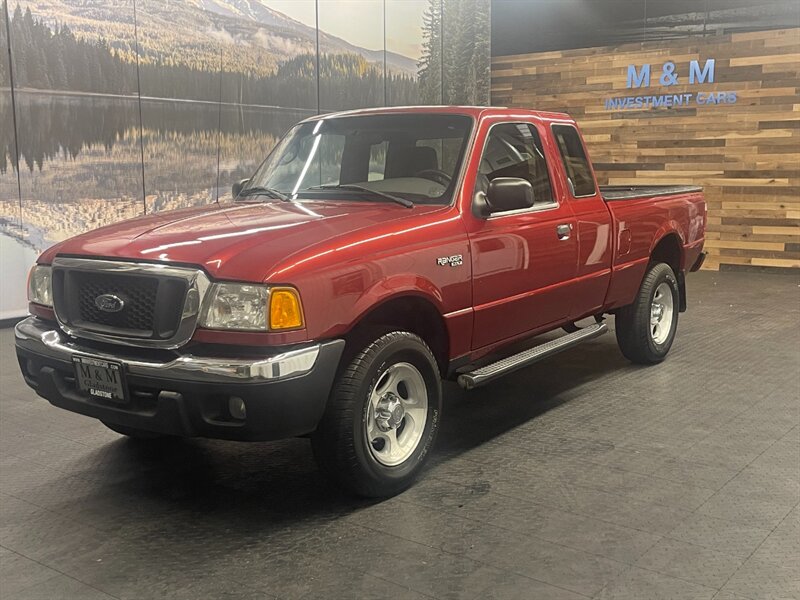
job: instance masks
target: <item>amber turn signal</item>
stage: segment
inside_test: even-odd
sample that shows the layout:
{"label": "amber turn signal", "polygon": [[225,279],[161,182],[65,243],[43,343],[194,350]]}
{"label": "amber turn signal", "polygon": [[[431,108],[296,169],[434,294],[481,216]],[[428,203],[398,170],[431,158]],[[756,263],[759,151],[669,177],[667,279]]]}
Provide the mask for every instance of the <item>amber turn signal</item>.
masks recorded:
{"label": "amber turn signal", "polygon": [[271,331],[301,328],[304,326],[302,307],[298,293],[295,289],[289,288],[272,288],[270,291],[269,328]]}

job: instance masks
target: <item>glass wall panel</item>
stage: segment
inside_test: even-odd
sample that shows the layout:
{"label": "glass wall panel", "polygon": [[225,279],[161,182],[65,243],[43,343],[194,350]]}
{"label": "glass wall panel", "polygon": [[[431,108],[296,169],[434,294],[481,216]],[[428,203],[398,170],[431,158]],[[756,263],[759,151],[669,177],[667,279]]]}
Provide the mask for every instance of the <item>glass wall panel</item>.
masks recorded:
{"label": "glass wall panel", "polygon": [[[366,107],[383,106],[385,102],[384,77],[384,23],[383,0],[319,0],[320,70],[320,112]],[[403,69],[413,70],[415,66],[413,59],[397,59]]]}
{"label": "glass wall panel", "polygon": [[[440,0],[442,4],[442,92],[444,104],[475,105],[489,105],[491,7],[490,0]],[[531,10],[530,6],[525,10]]]}
{"label": "glass wall panel", "polygon": [[20,168],[22,234],[25,246],[35,255],[51,244],[84,231],[140,214],[143,210],[134,44],[133,8],[131,0],[113,0],[99,4],[88,14],[80,3],[49,4],[22,1],[14,4],[10,24]]}
{"label": "glass wall panel", "polygon": [[219,199],[230,200],[232,183],[250,176],[286,130],[300,120],[316,113],[317,100],[316,53],[316,0],[265,0],[262,4],[250,4],[252,11],[247,17],[253,29],[253,38],[264,54],[255,59],[269,67],[263,70],[253,70],[253,58],[248,62],[228,56],[241,51],[237,45],[223,44],[222,101],[220,114]]}
{"label": "glass wall panel", "polygon": [[145,199],[147,212],[207,204],[216,200],[217,152],[221,90],[220,71],[223,59],[230,60],[230,68],[239,55],[233,52],[223,52],[223,45],[234,42],[233,33],[237,20],[217,15],[185,0],[139,0],[137,4],[137,25],[138,29]]}
{"label": "glass wall panel", "polygon": [[441,26],[436,11],[431,10],[431,0],[385,0],[387,83],[387,105],[398,106],[420,104],[438,104],[441,100],[441,65],[439,52],[432,52],[432,48],[440,49]]}
{"label": "glass wall panel", "polygon": [[24,314],[26,305],[25,283],[27,270],[35,259],[35,252],[31,247],[21,221],[21,208],[19,199],[17,169],[15,164],[16,156],[8,57],[8,45],[5,4],[0,4],[0,50],[3,54],[0,58],[0,281],[4,281],[3,292],[0,296],[0,320]]}
{"label": "glass wall panel", "polygon": [[223,59],[222,72],[223,85],[222,94],[223,102],[247,105],[293,107],[317,110],[316,55],[316,0],[263,0],[258,3],[249,3],[250,11],[238,15],[236,32],[232,40],[222,40]]}

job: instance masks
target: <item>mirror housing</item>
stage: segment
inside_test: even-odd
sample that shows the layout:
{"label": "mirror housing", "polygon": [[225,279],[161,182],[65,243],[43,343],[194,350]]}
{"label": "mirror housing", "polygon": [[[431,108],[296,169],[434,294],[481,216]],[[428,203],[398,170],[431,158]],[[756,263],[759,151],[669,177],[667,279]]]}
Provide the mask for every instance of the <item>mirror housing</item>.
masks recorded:
{"label": "mirror housing", "polygon": [[232,195],[234,199],[238,197],[244,187],[249,183],[250,179],[243,179],[237,182],[232,185]]}
{"label": "mirror housing", "polygon": [[534,206],[534,199],[533,188],[530,182],[522,178],[506,177],[497,177],[490,182],[486,196],[486,201],[487,207],[490,213],[502,212],[514,210],[526,209]]}
{"label": "mirror housing", "polygon": [[486,193],[483,191],[477,191],[473,198],[472,209],[473,214],[478,218],[484,219],[489,217],[491,214],[491,210],[488,203]]}

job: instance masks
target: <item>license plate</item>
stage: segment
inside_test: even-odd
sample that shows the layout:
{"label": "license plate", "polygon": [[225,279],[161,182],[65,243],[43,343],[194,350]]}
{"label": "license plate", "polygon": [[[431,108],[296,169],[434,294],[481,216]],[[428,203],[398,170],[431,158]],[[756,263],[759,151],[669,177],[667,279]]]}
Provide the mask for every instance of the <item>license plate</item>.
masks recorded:
{"label": "license plate", "polygon": [[121,402],[126,400],[122,363],[81,356],[73,356],[73,360],[78,388],[96,398]]}

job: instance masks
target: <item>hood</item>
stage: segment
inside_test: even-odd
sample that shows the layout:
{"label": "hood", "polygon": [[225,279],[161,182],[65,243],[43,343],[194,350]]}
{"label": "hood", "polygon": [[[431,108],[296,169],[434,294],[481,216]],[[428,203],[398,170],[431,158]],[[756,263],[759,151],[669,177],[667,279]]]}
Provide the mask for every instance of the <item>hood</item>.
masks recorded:
{"label": "hood", "polygon": [[426,213],[441,210],[442,206],[416,206],[412,209],[389,203],[351,201],[347,202],[320,201],[299,203],[270,201],[261,203],[241,202],[206,206],[139,217],[79,235],[54,246],[42,255],[40,262],[49,263],[57,255],[82,255],[115,259],[176,263],[201,266],[214,278],[247,281],[258,281],[295,253],[362,229],[416,217]]}

